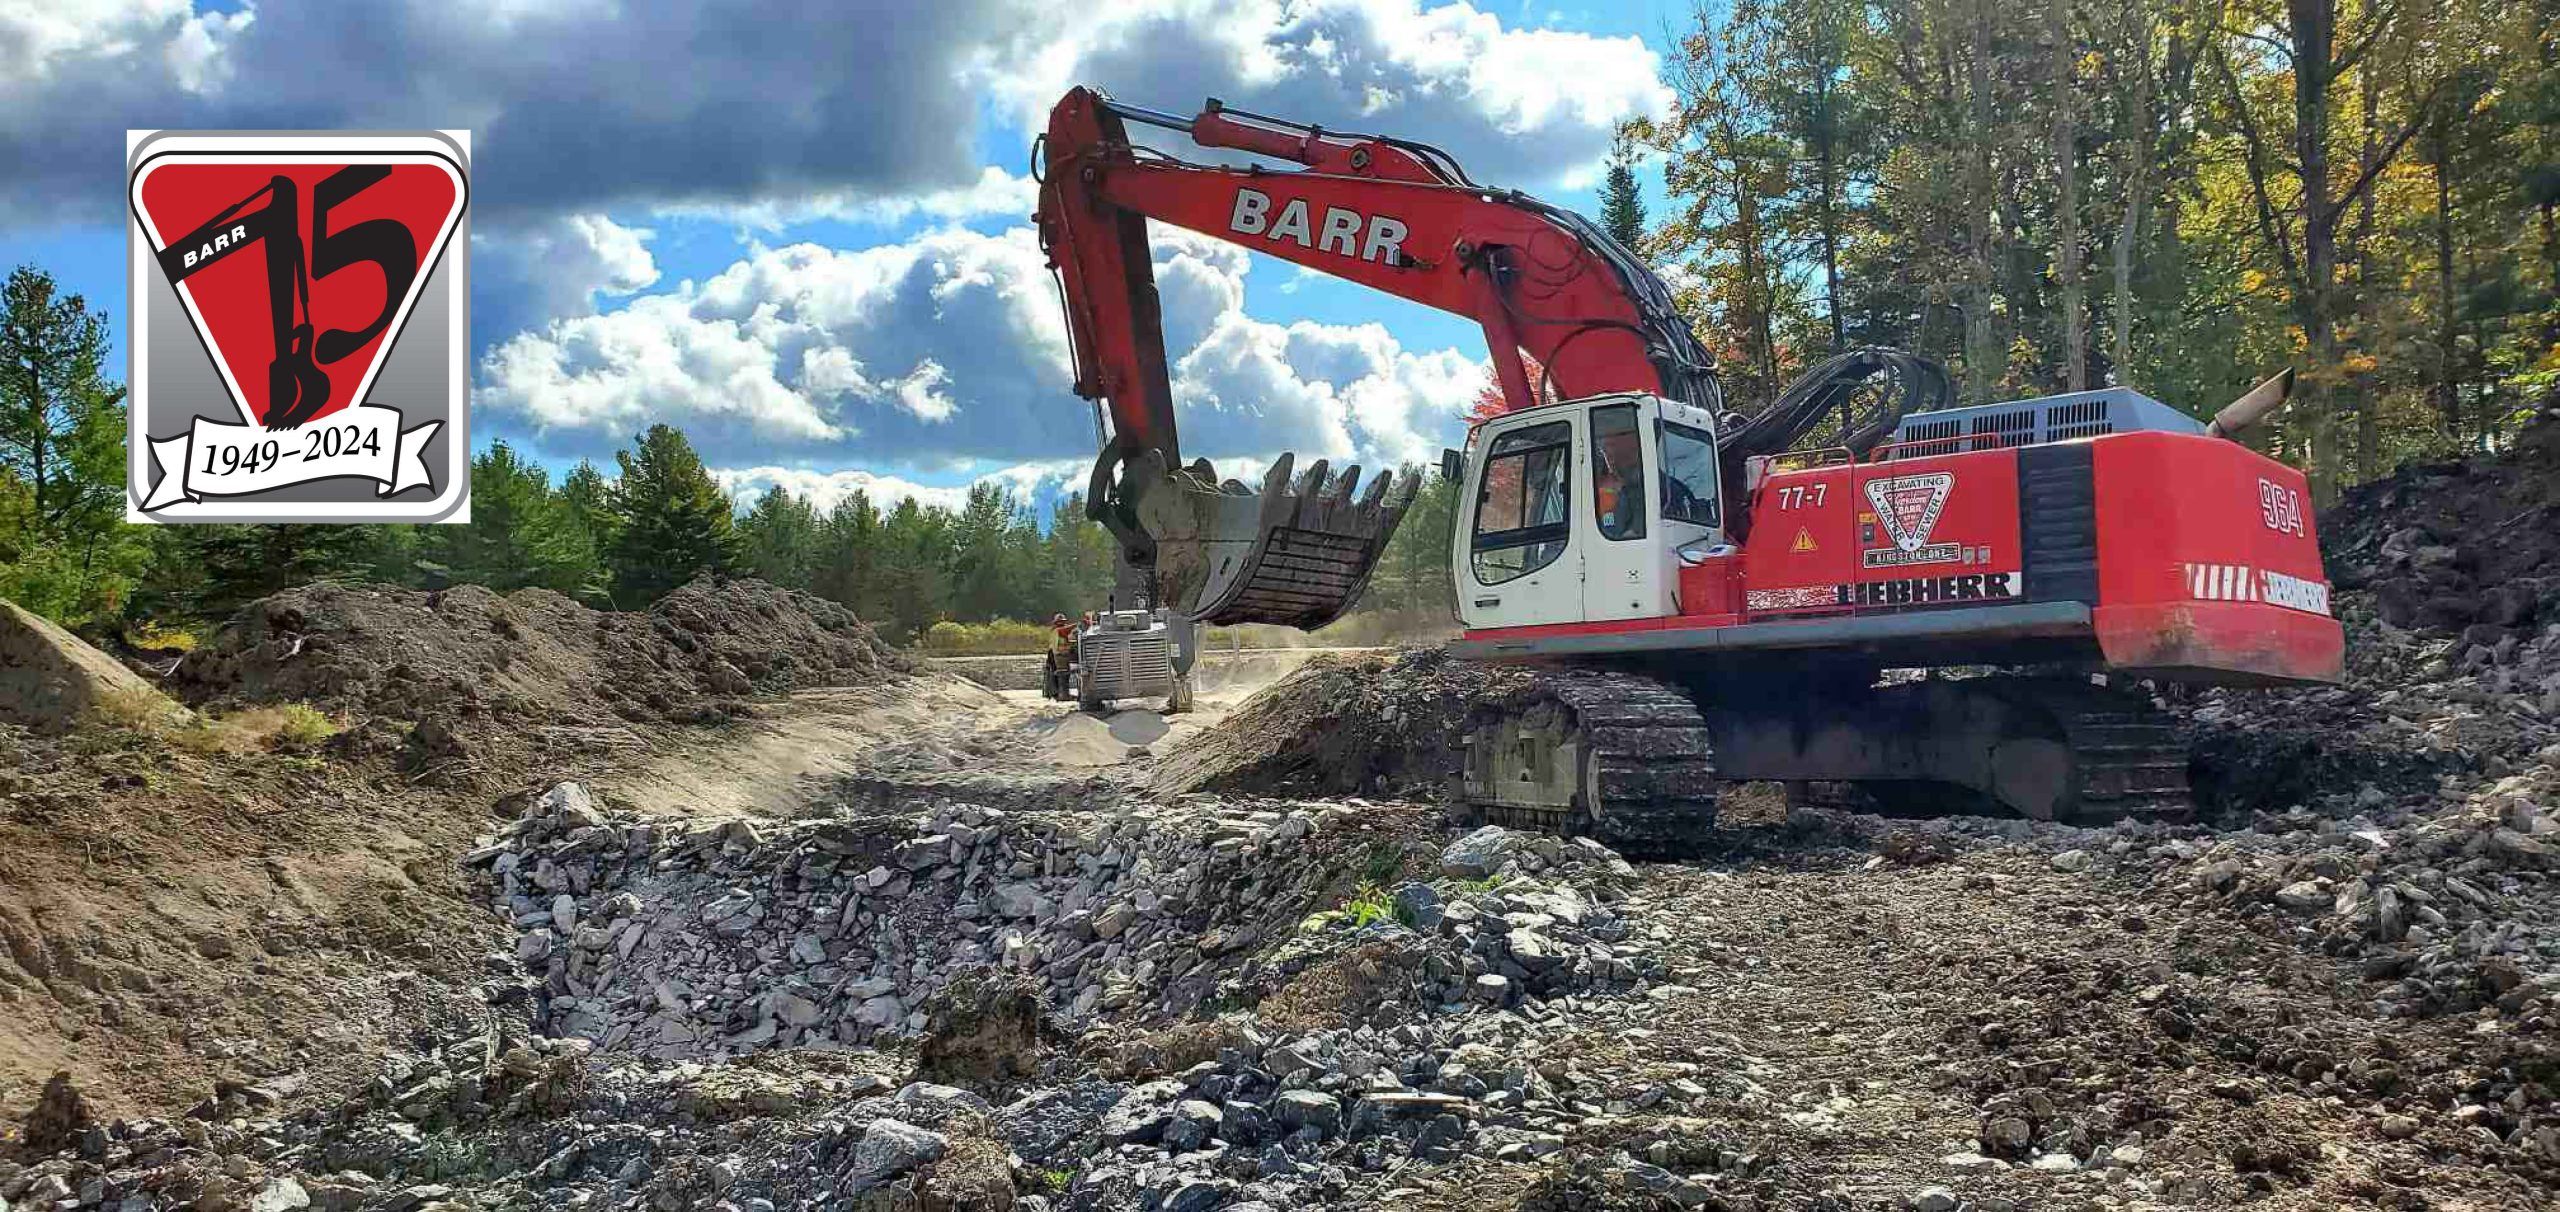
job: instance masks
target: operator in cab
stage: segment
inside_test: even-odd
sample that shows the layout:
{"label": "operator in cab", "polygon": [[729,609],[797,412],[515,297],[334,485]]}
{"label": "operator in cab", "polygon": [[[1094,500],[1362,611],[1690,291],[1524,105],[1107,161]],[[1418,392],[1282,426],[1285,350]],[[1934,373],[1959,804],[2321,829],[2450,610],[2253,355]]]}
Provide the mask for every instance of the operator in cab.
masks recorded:
{"label": "operator in cab", "polygon": [[1634,428],[1600,432],[1595,446],[1598,464],[1595,468],[1596,520],[1603,537],[1613,540],[1639,538],[1644,534],[1643,517],[1645,506],[1640,438]]}

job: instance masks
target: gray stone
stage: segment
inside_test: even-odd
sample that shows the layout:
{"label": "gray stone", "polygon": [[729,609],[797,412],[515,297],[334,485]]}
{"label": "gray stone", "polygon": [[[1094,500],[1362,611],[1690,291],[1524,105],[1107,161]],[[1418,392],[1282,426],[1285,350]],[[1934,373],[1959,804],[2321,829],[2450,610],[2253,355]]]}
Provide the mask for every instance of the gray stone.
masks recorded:
{"label": "gray stone", "polygon": [[564,937],[575,936],[578,922],[577,900],[574,896],[564,893],[555,897],[551,906],[551,919],[557,932]]}
{"label": "gray stone", "polygon": [[1911,1206],[1915,1212],[1955,1212],[1959,1205],[1958,1197],[1947,1188],[1934,1186],[1923,1189],[1913,1197]]}
{"label": "gray stone", "polygon": [[1258,1104],[1242,1100],[1231,1100],[1224,1105],[1216,1135],[1233,1145],[1249,1145],[1261,1143],[1271,1134],[1269,1118]]}
{"label": "gray stone", "polygon": [[1170,1120],[1163,1129],[1162,1138],[1167,1149],[1178,1151],[1196,1149],[1207,1143],[1216,1132],[1222,1120],[1222,1110],[1217,1104],[1197,1099],[1186,1099],[1174,1106]]}
{"label": "gray stone", "polygon": [[947,1138],[929,1130],[894,1119],[882,1118],[869,1124],[855,1149],[853,1172],[857,1185],[872,1186],[940,1158],[948,1148]]}
{"label": "gray stone", "polygon": [[2304,880],[2289,884],[2277,891],[2275,897],[2278,904],[2290,911],[2298,913],[2316,913],[2328,908],[2333,904],[2334,899],[2332,894],[2324,890],[2314,881]]}
{"label": "gray stone", "polygon": [[1036,886],[1027,882],[1013,882],[998,885],[989,895],[989,908],[1000,917],[1024,919],[1042,919],[1054,915],[1054,904],[1038,892]]}
{"label": "gray stone", "polygon": [[1151,1143],[1163,1136],[1173,1117],[1173,1106],[1183,1093],[1183,1083],[1168,1079],[1149,1082],[1130,1089],[1103,1114],[1098,1130],[1105,1139],[1115,1143]]}
{"label": "gray stone", "polygon": [[1513,842],[1512,835],[1500,826],[1486,825],[1452,842],[1441,852],[1440,861],[1443,872],[1451,877],[1473,879],[1481,878],[1497,872],[1508,858]]}
{"label": "gray stone", "polygon": [[406,1188],[393,1195],[385,1206],[385,1212],[412,1212],[426,1204],[445,1199],[453,1193],[452,1187],[440,1184],[421,1184]]}
{"label": "gray stone", "polygon": [[918,1081],[902,1086],[891,1099],[903,1114],[937,1126],[942,1121],[958,1111],[987,1116],[994,1110],[985,1098],[969,1090],[935,1083]]}
{"label": "gray stone", "polygon": [[268,1180],[249,1200],[249,1212],[287,1212],[310,1207],[312,1200],[302,1186],[290,1176],[279,1176]]}
{"label": "gray stone", "polygon": [[1286,1044],[1267,1050],[1264,1059],[1266,1067],[1276,1076],[1284,1077],[1300,1069],[1315,1067],[1316,1062],[1300,1045]]}
{"label": "gray stone", "polygon": [[943,862],[948,852],[949,837],[943,834],[931,834],[911,839],[897,847],[892,856],[898,865],[910,871],[921,871]]}
{"label": "gray stone", "polygon": [[1478,1001],[1492,1005],[1501,1005],[1508,1001],[1511,993],[1511,983],[1506,977],[1496,974],[1485,974],[1475,978],[1470,987],[1471,995]]}
{"label": "gray stone", "polygon": [[599,825],[602,819],[587,789],[578,782],[563,782],[554,785],[537,800],[536,810],[539,815],[558,819],[566,830]]}
{"label": "gray stone", "polygon": [[1128,903],[1116,902],[1106,908],[1093,919],[1093,929],[1096,937],[1106,940],[1117,937],[1136,917],[1136,911]]}
{"label": "gray stone", "polygon": [[1326,1136],[1339,1134],[1342,1124],[1341,1104],[1332,1096],[1316,1090],[1293,1090],[1282,1093],[1274,1104],[1274,1115],[1280,1124],[1289,1128],[1311,1127]]}
{"label": "gray stone", "polygon": [[1444,907],[1438,893],[1430,885],[1418,882],[1408,882],[1397,889],[1394,896],[1394,912],[1397,919],[1419,930],[1435,929],[1444,915]]}
{"label": "gray stone", "polygon": [[2055,870],[2068,873],[2075,873],[2087,870],[2091,864],[2092,858],[2086,850],[2072,849],[2053,855],[2048,864]]}
{"label": "gray stone", "polygon": [[1564,960],[1564,951],[1544,935],[1528,929],[1514,929],[1508,933],[1505,945],[1513,959],[1522,966],[1535,971],[1553,967]]}
{"label": "gray stone", "polygon": [[1182,1184],[1165,1200],[1164,1212],[1210,1212],[1224,1204],[1229,1192],[1226,1187],[1215,1182],[1195,1179]]}

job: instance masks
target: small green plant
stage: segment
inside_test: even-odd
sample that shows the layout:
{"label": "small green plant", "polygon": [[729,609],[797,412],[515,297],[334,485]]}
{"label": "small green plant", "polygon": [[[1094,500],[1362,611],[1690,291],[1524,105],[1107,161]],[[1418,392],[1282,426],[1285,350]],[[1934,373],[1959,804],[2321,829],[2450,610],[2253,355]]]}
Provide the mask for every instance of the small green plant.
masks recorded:
{"label": "small green plant", "polygon": [[1457,889],[1464,894],[1479,894],[1492,891],[1501,886],[1504,881],[1504,876],[1498,872],[1478,879],[1458,881]]}
{"label": "small green plant", "polygon": [[1045,1168],[1037,1172],[1038,1181],[1044,1192],[1050,1194],[1062,1194],[1069,1188],[1074,1178],[1074,1171],[1064,1168]]}
{"label": "small green plant", "polygon": [[1404,865],[1405,853],[1401,843],[1382,841],[1372,845],[1366,855],[1365,876],[1367,884],[1382,886],[1394,882],[1401,873]]}
{"label": "small green plant", "polygon": [[281,747],[301,748],[314,746],[336,734],[340,729],[338,722],[325,713],[305,703],[285,704],[272,734],[274,743]]}
{"label": "small green plant", "polygon": [[1363,928],[1374,922],[1396,916],[1393,900],[1379,884],[1371,882],[1361,885],[1342,909],[1354,929]]}
{"label": "small green plant", "polygon": [[322,711],[302,702],[276,706],[255,707],[219,717],[203,714],[194,715],[166,733],[170,744],[184,751],[206,756],[222,755],[239,756],[275,752],[290,753],[313,749],[343,729],[339,721]]}

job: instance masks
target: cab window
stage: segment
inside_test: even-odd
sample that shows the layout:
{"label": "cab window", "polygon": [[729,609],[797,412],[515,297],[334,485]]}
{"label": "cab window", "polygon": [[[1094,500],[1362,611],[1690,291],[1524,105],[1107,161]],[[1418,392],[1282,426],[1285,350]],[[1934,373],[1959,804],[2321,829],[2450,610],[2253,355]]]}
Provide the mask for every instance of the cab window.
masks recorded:
{"label": "cab window", "polygon": [[1635,404],[1597,406],[1590,412],[1593,434],[1592,453],[1595,518],[1602,537],[1612,540],[1642,539],[1645,535],[1647,515],[1642,451]]}
{"label": "cab window", "polygon": [[1512,580],[1547,566],[1562,554],[1568,538],[1571,426],[1560,421],[1511,430],[1494,439],[1487,453],[1477,500],[1471,543],[1472,562],[1478,581],[1489,586]]}
{"label": "cab window", "polygon": [[1663,500],[1662,514],[1665,518],[1713,527],[1720,525],[1719,474],[1713,439],[1706,431],[1667,421],[1658,422],[1658,446],[1662,463],[1660,486]]}

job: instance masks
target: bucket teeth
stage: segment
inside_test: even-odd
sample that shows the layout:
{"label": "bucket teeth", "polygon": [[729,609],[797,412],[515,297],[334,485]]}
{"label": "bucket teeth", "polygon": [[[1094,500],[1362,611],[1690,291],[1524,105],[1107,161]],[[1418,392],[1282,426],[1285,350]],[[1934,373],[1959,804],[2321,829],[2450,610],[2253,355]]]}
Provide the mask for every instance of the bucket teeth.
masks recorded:
{"label": "bucket teeth", "polygon": [[1236,480],[1219,481],[1205,459],[1155,481],[1140,501],[1140,516],[1157,545],[1158,574],[1164,598],[1199,622],[1216,625],[1259,621],[1312,629],[1333,620],[1354,605],[1420,483],[1415,472],[1377,474],[1362,491],[1361,468],[1348,465],[1336,474],[1327,460],[1317,459],[1300,472],[1293,455],[1283,454],[1267,469],[1257,493]]}

